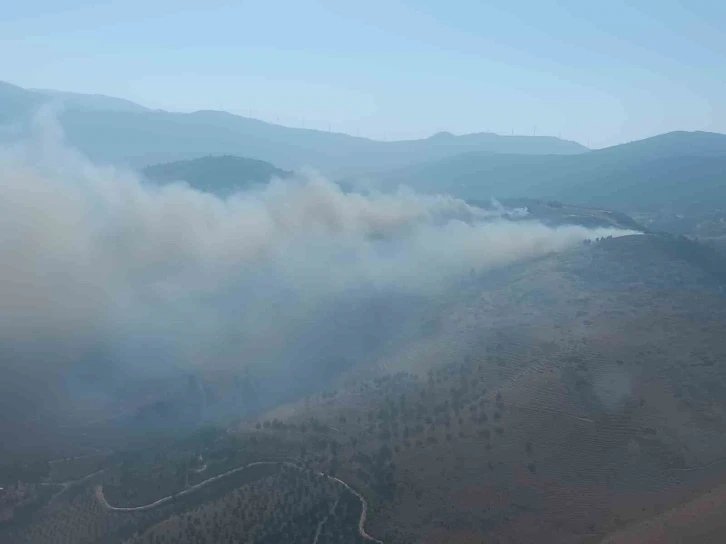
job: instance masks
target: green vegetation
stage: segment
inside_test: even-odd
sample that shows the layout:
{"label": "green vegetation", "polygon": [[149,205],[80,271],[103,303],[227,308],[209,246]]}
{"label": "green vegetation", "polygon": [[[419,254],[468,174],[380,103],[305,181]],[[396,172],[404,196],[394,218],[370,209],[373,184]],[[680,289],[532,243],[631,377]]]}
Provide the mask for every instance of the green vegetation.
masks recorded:
{"label": "green vegetation", "polygon": [[289,178],[293,173],[276,168],[267,162],[236,156],[209,156],[192,160],[175,162],[150,166],[144,169],[143,173],[146,178],[158,183],[166,183],[178,181],[185,181],[193,188],[223,196],[227,196],[237,191],[242,191],[261,184],[266,184],[274,178]]}

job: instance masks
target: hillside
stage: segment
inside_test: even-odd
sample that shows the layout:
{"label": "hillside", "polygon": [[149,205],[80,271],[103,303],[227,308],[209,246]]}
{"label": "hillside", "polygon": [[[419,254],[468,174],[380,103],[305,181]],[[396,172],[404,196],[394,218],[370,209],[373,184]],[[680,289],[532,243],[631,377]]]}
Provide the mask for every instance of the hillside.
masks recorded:
{"label": "hillside", "polygon": [[627,212],[654,212],[662,210],[686,212],[700,212],[726,207],[726,135],[700,132],[676,132],[574,156],[518,156],[499,154],[470,153],[417,165],[382,176],[382,185],[406,184],[418,189],[434,192],[448,192],[466,198],[520,198],[524,197],[558,200],[572,204],[609,208]]}
{"label": "hillside", "polygon": [[[704,492],[726,477],[722,454],[723,403],[726,375],[716,361],[726,355],[718,333],[724,322],[723,276],[701,261],[690,242],[651,236],[636,236],[598,242],[566,255],[511,268],[508,272],[481,278],[445,306],[436,321],[437,333],[380,362],[380,369],[391,377],[366,385],[342,385],[332,397],[322,397],[318,404],[270,413],[287,423],[313,417],[340,430],[334,440],[353,444],[348,461],[339,461],[338,475],[366,492],[373,505],[370,532],[386,542],[478,542],[498,539],[503,542],[595,542],[609,533],[664,511]],[[386,466],[390,466],[394,487],[387,486]],[[391,455],[380,467],[377,458]]]}
{"label": "hillside", "polygon": [[196,159],[149,166],[142,171],[143,177],[158,183],[167,183],[177,181],[185,181],[193,188],[222,196],[226,196],[236,191],[247,189],[255,185],[267,183],[273,178],[287,178],[293,173],[276,168],[267,162],[236,156],[209,156]]}
{"label": "hillside", "polygon": [[33,111],[37,110],[38,107],[47,100],[41,94],[26,90],[20,87],[0,81],[0,125],[6,125],[16,123],[27,120],[28,115]]}
{"label": "hillside", "polygon": [[323,131],[286,127],[219,111],[199,111],[191,113],[177,113],[149,110],[118,99],[48,91],[36,92],[3,83],[0,87],[0,121],[28,119],[40,104],[53,97],[65,99],[65,108],[58,116],[69,142],[93,160],[126,165],[139,168],[154,164],[202,157],[208,155],[237,155],[263,160],[287,169],[311,166],[328,175],[347,175],[397,168],[427,160],[442,158],[469,151],[523,154],[571,154],[587,151],[580,144],[551,137],[507,136],[485,133],[458,136],[443,134],[420,140],[386,142]]}
{"label": "hillside", "polygon": [[[373,367],[354,367],[338,379],[335,388],[236,425],[227,433],[201,432],[187,439],[163,441],[132,454],[98,459],[85,470],[106,470],[55,499],[53,508],[4,534],[19,542],[141,542],[174,539],[184,534],[203,542],[234,538],[253,530],[262,542],[355,541],[357,524],[373,539],[387,543],[572,542],[597,542],[609,535],[639,534],[642,521],[667,516],[726,481],[724,427],[726,374],[718,361],[726,356],[721,336],[726,317],[723,288],[726,284],[723,257],[684,238],[638,235],[590,242],[571,250],[490,273],[480,273],[432,303],[405,344],[382,356]],[[183,494],[184,488],[258,461],[265,461]],[[71,460],[69,466],[53,465],[49,481],[65,481],[59,470],[78,472]],[[111,510],[160,502],[168,494],[179,497],[139,511]],[[368,503],[364,517],[356,492]],[[721,530],[711,515],[709,528]]]}

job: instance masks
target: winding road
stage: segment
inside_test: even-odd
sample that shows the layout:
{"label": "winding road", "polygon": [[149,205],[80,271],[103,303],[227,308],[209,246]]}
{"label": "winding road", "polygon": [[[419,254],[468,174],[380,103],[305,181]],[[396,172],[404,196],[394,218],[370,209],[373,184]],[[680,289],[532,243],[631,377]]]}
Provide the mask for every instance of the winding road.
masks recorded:
{"label": "winding road", "polygon": [[110,511],[123,512],[136,512],[149,510],[170,502],[175,499],[189,494],[204,486],[251,467],[265,465],[276,465],[281,463],[276,461],[259,461],[242,466],[210,478],[187,488],[175,494],[167,496],[148,504],[134,507],[115,507],[110,505],[104,497],[102,485],[96,485],[94,492],[96,497],[103,506]]}
{"label": "winding road", "polygon": [[[107,510],[117,512],[134,512],[150,510],[170,502],[176,498],[190,494],[202,487],[236,473],[255,466],[268,465],[279,465],[294,468],[300,471],[305,471],[306,469],[296,464],[284,461],[258,461],[231,470],[203,481],[175,494],[164,497],[148,504],[134,507],[119,507],[111,506],[105,498],[101,484],[95,486],[94,494],[99,503]],[[340,479],[321,472],[314,472],[319,476],[324,477],[341,485],[353,494],[361,501],[362,509],[358,524],[358,530],[360,537],[367,541],[379,544],[385,544],[380,540],[375,538],[365,531],[365,525],[368,507],[366,499],[348,484]],[[323,524],[327,521],[327,516],[316,530],[315,542],[318,537]],[[333,512],[335,506],[329,513],[328,518]]]}
{"label": "winding road", "polygon": [[359,535],[366,540],[380,544],[384,542],[373,537],[365,531],[364,527],[367,517],[367,502],[361,494],[360,494],[345,482],[335,477],[327,475],[318,471],[317,475],[325,477],[340,484],[356,496],[360,500],[362,507],[361,516],[360,516],[358,525]]}

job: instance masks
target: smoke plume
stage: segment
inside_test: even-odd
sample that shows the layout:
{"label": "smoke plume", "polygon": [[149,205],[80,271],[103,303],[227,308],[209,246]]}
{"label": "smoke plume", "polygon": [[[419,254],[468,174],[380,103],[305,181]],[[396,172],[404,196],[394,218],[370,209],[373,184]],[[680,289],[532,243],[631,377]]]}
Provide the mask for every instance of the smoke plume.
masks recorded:
{"label": "smoke plume", "polygon": [[183,184],[148,186],[132,173],[93,165],[63,145],[59,134],[45,128],[28,143],[3,150],[0,160],[0,304],[1,369],[7,376],[75,393],[69,375],[92,375],[100,392],[108,382],[139,377],[158,377],[177,369],[201,374],[220,368],[251,368],[270,379],[269,393],[292,376],[328,377],[337,370],[330,358],[352,364],[375,348],[408,310],[410,301],[437,296],[473,269],[485,270],[571,247],[585,239],[627,233],[608,229],[593,230],[575,226],[552,228],[532,220],[508,221],[504,209],[485,211],[448,196],[425,196],[402,190],[394,194],[351,195],[313,173],[290,180],[274,180],[266,187],[221,198],[197,191]]}

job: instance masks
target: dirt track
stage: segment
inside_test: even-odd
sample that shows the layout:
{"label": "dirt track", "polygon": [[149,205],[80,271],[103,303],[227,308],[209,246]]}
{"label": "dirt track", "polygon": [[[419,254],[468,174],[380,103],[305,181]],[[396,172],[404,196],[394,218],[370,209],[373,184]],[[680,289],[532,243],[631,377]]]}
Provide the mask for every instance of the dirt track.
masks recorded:
{"label": "dirt track", "polygon": [[[95,497],[103,507],[111,511],[122,512],[136,512],[149,510],[170,502],[176,498],[190,494],[202,487],[233,474],[254,466],[267,465],[278,465],[290,467],[302,471],[307,470],[293,463],[274,461],[258,461],[226,472],[210,478],[186,489],[174,495],[170,495],[148,504],[134,507],[115,507],[110,505],[107,501],[103,493],[103,486],[99,484],[95,486],[94,493]],[[315,472],[319,476],[324,477],[343,486],[360,500],[362,506],[361,515],[359,519],[358,527],[359,535],[365,540],[379,544],[384,544],[381,540],[376,539],[366,532],[364,527],[367,517],[367,511],[368,507],[366,499],[345,482],[336,477],[330,476],[321,472]]]}

